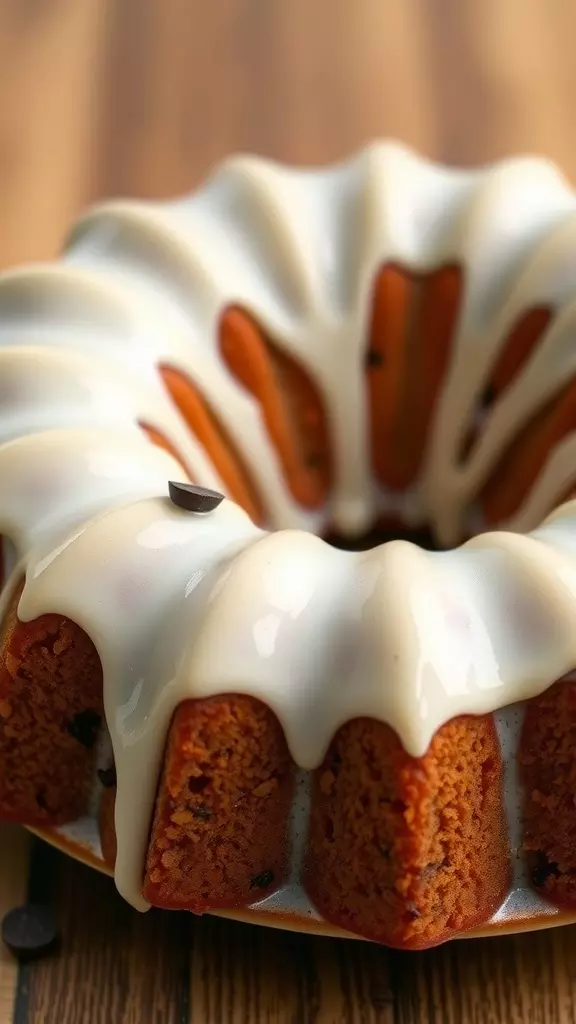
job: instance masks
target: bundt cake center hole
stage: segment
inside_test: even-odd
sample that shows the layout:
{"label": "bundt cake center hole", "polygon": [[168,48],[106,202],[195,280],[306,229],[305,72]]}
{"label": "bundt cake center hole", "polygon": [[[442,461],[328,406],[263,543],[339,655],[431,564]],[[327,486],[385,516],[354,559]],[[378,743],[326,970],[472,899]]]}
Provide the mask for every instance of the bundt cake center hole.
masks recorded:
{"label": "bundt cake center hole", "polygon": [[403,529],[399,527],[394,529],[390,528],[376,528],[361,536],[353,538],[342,536],[336,533],[329,533],[325,539],[333,546],[341,550],[358,551],[366,551],[393,540],[403,540],[411,542],[426,550],[433,551],[439,550],[439,546],[431,530],[424,528],[416,530]]}

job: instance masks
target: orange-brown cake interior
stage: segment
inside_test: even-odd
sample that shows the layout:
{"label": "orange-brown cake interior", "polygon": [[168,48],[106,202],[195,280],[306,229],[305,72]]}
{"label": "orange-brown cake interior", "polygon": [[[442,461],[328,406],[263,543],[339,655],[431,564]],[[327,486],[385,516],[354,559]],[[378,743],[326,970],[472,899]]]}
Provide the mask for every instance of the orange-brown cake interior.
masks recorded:
{"label": "orange-brown cake interior", "polygon": [[[560,395],[556,395],[519,433],[505,451],[482,491],[480,498],[483,511],[488,523],[503,522],[517,512],[540,473],[552,449],[576,424],[573,412],[576,390],[571,386]],[[503,348],[493,373],[490,394],[491,403],[497,401],[513,383],[518,373],[524,368],[551,321],[553,312],[548,308],[536,307],[525,314],[514,327]]]}
{"label": "orange-brown cake interior", "polygon": [[293,766],[279,722],[266,706],[246,696],[232,696],[185,702],[178,707],[169,730],[146,864],[144,897],[155,906],[201,911],[217,907],[230,907],[253,903],[280,886],[289,871],[290,850],[287,831],[293,784]]}
{"label": "orange-brown cake interior", "polygon": [[560,905],[576,907],[576,818],[575,805],[576,783],[576,680],[562,680],[527,704],[519,749],[519,759],[525,792],[524,821],[524,849],[528,856],[533,884],[542,895]]}
{"label": "orange-brown cake interior", "polygon": [[94,749],[103,714],[101,665],[93,643],[80,628],[67,619],[57,615],[45,615],[30,623],[20,623],[17,612],[22,583],[12,596],[2,628],[2,650],[0,664],[0,818],[34,825],[57,824],[75,819],[86,812],[91,788]]}
{"label": "orange-brown cake interior", "polygon": [[178,451],[158,429],[140,422],[139,426],[147,436],[151,443],[165,450],[177,460],[180,464],[187,475],[189,471],[185,465],[183,459]]}
{"label": "orange-brown cake interior", "polygon": [[449,265],[426,275],[416,276],[395,265],[387,265],[379,273],[374,284],[371,320],[366,361],[371,440],[372,463],[378,479],[393,490],[402,490],[414,482],[421,466],[435,405],[447,372],[463,289],[461,269]]}
{"label": "orange-brown cake interior", "polygon": [[255,486],[245,465],[232,441],[216,415],[210,408],[190,379],[186,378],[178,371],[166,366],[160,368],[161,375],[170,394],[196,438],[204,448],[226,487],[230,497],[244,508],[254,521],[262,524],[265,520],[265,512]]}
{"label": "orange-brown cake interior", "polygon": [[426,947],[488,918],[500,904],[508,888],[510,876],[508,844],[502,801],[502,764],[498,739],[492,718],[462,716],[439,729],[426,753],[421,759],[409,756],[389,726],[367,719],[356,719],[339,729],[319,770],[315,773],[305,883],[313,902],[328,921],[374,940],[401,947]]}
{"label": "orange-brown cake interior", "polygon": [[260,403],[263,421],[281,462],[290,491],[301,505],[308,508],[319,508],[327,499],[331,484],[332,470],[328,420],[319,391],[298,363],[280,350],[245,311],[232,306],[223,313],[220,328],[220,349],[227,366],[234,376]]}

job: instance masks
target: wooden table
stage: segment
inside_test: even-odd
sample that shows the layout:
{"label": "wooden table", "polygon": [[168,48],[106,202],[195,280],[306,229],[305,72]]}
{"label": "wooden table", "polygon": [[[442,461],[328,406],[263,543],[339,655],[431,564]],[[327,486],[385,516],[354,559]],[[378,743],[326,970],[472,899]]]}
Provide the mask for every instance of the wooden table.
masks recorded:
{"label": "wooden table", "polygon": [[[255,150],[280,159],[313,162],[338,158],[374,135],[396,135],[434,157],[468,165],[525,149],[548,154],[576,179],[576,60],[576,6],[565,0],[127,0],[0,0],[0,264],[53,255],[69,222],[86,201],[108,194],[170,195],[197,183],[212,163],[233,149]],[[453,944],[423,954],[401,954],[358,943],[304,937],[185,915],[137,914],[120,902],[111,883],[38,844],[32,849],[23,831],[0,829],[0,911],[29,895],[55,903],[65,938],[60,958],[19,971],[0,953],[0,1024],[233,1024],[568,1024],[576,1021],[576,929]]]}

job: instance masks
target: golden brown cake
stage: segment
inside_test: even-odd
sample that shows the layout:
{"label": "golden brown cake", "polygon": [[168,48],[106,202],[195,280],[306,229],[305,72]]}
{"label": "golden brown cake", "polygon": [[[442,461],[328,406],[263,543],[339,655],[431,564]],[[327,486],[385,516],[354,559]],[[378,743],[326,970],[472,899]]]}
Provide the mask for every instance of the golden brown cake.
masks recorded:
{"label": "golden brown cake", "polygon": [[94,748],[103,719],[102,692],[102,674],[99,660],[91,640],[71,622],[56,615],[45,615],[29,624],[18,623],[17,608],[22,588],[20,584],[12,596],[3,621],[0,674],[0,818],[34,825],[57,824],[73,820],[86,811],[91,791]]}
{"label": "golden brown cake", "polygon": [[292,763],[280,725],[267,707],[243,696],[181,703],[170,728],[146,862],[144,897],[156,906],[200,912],[212,908],[248,905],[280,886],[289,874],[289,854],[287,825],[292,795]]}
{"label": "golden brown cake", "polygon": [[576,206],[571,189],[546,161],[523,158],[480,171],[455,171],[427,163],[398,145],[380,143],[332,169],[294,170],[246,157],[230,160],[195,196],[169,203],[114,202],[88,213],[72,233],[60,262],[12,271],[0,279],[0,528],[4,585],[0,661],[0,818],[49,827],[98,818],[101,855],[114,870],[119,891],[134,904],[202,911],[246,906],[286,916],[300,913],[395,947],[422,948],[503,917],[530,875],[547,908],[571,903],[576,858],[571,721],[576,653],[576,506],[563,503],[576,489],[574,373]]}
{"label": "golden brown cake", "polygon": [[427,946],[488,919],[501,905],[510,884],[508,837],[502,798],[503,778],[500,746],[491,716],[455,719],[439,730],[423,758],[410,758],[388,726],[360,718],[339,730],[314,781],[305,883],[315,904],[327,921],[382,943],[406,948]]}
{"label": "golden brown cake", "polygon": [[525,819],[524,848],[530,868],[532,884],[545,897],[562,906],[571,907],[576,906],[576,833],[575,794],[576,770],[575,765],[576,743],[576,682],[572,680],[559,682],[529,704],[526,711],[520,747],[520,762],[525,793]]}

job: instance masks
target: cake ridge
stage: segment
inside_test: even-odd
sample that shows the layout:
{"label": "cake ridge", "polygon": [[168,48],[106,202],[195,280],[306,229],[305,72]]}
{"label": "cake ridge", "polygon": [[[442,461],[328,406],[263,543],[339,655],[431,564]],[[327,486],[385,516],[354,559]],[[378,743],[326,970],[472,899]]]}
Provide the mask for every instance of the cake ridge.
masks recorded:
{"label": "cake ridge", "polygon": [[[209,402],[221,409],[228,432],[243,422],[242,455],[258,483],[273,491],[270,525],[325,529],[328,522],[346,531],[362,531],[398,499],[372,484],[365,448],[364,343],[371,285],[379,265],[392,262],[417,272],[455,261],[465,265],[465,286],[450,371],[436,411],[421,479],[413,490],[419,518],[432,520],[443,543],[455,543],[466,528],[461,516],[497,459],[503,443],[572,373],[570,359],[556,352],[543,360],[533,394],[520,384],[488,414],[473,461],[460,462],[461,427],[472,419],[479,391],[511,323],[488,312],[511,283],[520,308],[542,274],[556,284],[543,287],[539,302],[558,303],[558,281],[570,250],[566,222],[574,208],[574,196],[548,162],[532,158],[505,161],[483,171],[447,170],[427,163],[401,146],[378,143],[331,171],[286,171],[270,162],[254,160],[227,165],[192,200],[105,204],[87,215],[70,240],[61,271],[12,271],[0,286],[0,295],[31,274],[30,295],[45,273],[80,275],[70,290],[93,287],[104,297],[123,296],[129,365],[152,378],[159,363],[173,366],[196,383]],[[305,514],[285,491],[283,476],[252,400],[230,376],[212,345],[223,308],[231,302],[247,306],[279,345],[304,366],[337,416],[330,415],[336,474],[332,497],[320,516]],[[355,274],[354,298],[347,308],[313,304],[307,311],[270,291],[266,266],[226,235],[227,207],[219,192],[231,193],[248,178],[250,201],[242,222],[255,238],[261,229],[257,211],[263,194],[273,197],[274,219],[265,226],[269,245],[289,231],[291,256],[280,241],[274,258],[285,264],[284,275],[295,277],[307,265],[325,276],[309,293],[329,295],[328,265],[338,259],[348,259],[345,281]],[[306,234],[312,216],[324,230],[341,219],[347,226],[326,262],[327,239]],[[347,222],[348,210],[365,209],[360,237],[375,239],[351,261],[346,231],[358,234],[357,214]],[[151,254],[146,237],[151,230],[155,260],[164,245],[171,259],[147,280]],[[530,250],[547,254],[557,270],[535,269]],[[336,187],[328,208],[322,190],[323,172]],[[293,204],[277,199],[286,179],[295,190]],[[179,264],[184,275],[175,292],[167,287]],[[412,216],[416,243],[401,241]],[[309,218],[302,213],[308,189],[314,197]],[[222,236],[219,259],[212,256],[218,231]],[[202,477],[209,471],[199,452],[195,453]],[[104,357],[116,362],[116,346],[108,345]],[[393,203],[381,217],[372,216],[382,203]],[[81,341],[76,324],[71,345]],[[203,230],[193,236],[197,217]],[[194,300],[182,306],[184,292]],[[474,357],[475,373],[470,373],[469,358]],[[339,361],[330,358],[330,351],[339,351]],[[491,357],[486,341],[492,333]],[[547,334],[561,330],[556,322]],[[143,302],[145,315],[136,315]]]}
{"label": "cake ridge", "polygon": [[[532,262],[525,250],[545,248],[550,235],[553,258],[556,235],[565,233],[565,218],[574,208],[574,197],[549,161],[532,158],[508,160],[482,171],[454,171],[431,166],[406,149],[392,144],[377,144],[338,166],[335,176],[343,195],[336,195],[326,215],[316,212],[323,201],[315,172],[286,171],[267,160],[236,164],[232,180],[253,173],[251,203],[257,205],[260,181],[267,193],[286,179],[298,189],[289,217],[302,226],[306,224],[304,216],[293,218],[313,181],[316,215],[326,231],[350,202],[368,204],[362,229],[375,237],[358,264],[355,300],[344,313],[341,307],[318,318],[312,307],[307,318],[283,306],[259,284],[238,290],[240,266],[220,284],[213,277],[213,312],[202,313],[195,334],[214,336],[224,293],[228,302],[248,305],[278,344],[300,360],[318,385],[330,408],[339,408],[339,417],[332,417],[335,432],[344,423],[346,435],[332,438],[337,460],[337,479],[332,508],[325,510],[341,528],[363,530],[387,502],[387,495],[374,492],[364,454],[362,353],[350,343],[354,336],[360,344],[365,337],[371,287],[377,268],[388,261],[417,271],[457,261],[466,264],[466,285],[452,364],[443,399],[439,404],[422,481],[415,487],[421,518],[431,518],[442,531],[442,542],[453,543],[462,532],[461,508],[475,496],[482,481],[482,461],[462,466],[458,457],[458,427],[472,417],[478,393],[491,366],[483,356],[494,317],[485,310],[498,307],[499,296],[512,282],[521,301],[526,301],[522,281]],[[111,204],[110,216],[127,214],[162,231],[163,237],[177,239],[179,251],[192,257],[193,210],[202,209],[203,192],[192,199],[156,204]],[[215,402],[220,392],[229,395],[223,407],[230,409],[228,425],[249,412],[235,405],[227,374],[205,375],[189,363],[181,366]],[[211,198],[209,189],[226,181],[227,164],[207,186],[206,210],[208,238],[201,234],[196,248],[211,253],[211,236],[226,222],[226,215]],[[423,206],[435,215],[430,233],[415,229],[416,250],[403,236],[410,217],[419,218],[409,207],[420,189]],[[502,428],[497,421],[483,449],[488,455],[485,472],[492,468],[502,444]],[[90,230],[98,230],[98,210],[88,217],[80,239],[87,251],[72,257],[90,262]],[[304,234],[299,248],[302,267],[315,255],[306,248],[316,243]],[[250,464],[251,448],[265,454],[266,440],[252,434],[246,453]],[[350,361],[334,375],[329,353],[336,350]],[[494,355],[512,324],[506,321],[494,331]],[[509,434],[521,415],[505,398]],[[526,417],[546,398],[541,386],[536,397],[526,401]],[[442,181],[441,202],[427,190],[431,180]],[[113,259],[115,240],[122,241],[119,224],[111,244],[103,253]],[[476,382],[465,406],[461,403],[470,377]],[[383,201],[392,204],[379,219],[372,214]],[[403,218],[396,211],[399,195],[407,195]],[[487,250],[487,269],[478,270],[478,254]],[[319,524],[293,519],[292,525],[317,528]],[[469,374],[471,345],[477,372]],[[189,307],[186,315],[191,324],[199,316]],[[337,254],[346,254],[349,244],[335,247]],[[266,273],[266,263],[257,262],[258,274]],[[351,180],[353,200],[348,195],[347,180]],[[449,514],[454,522],[441,525]],[[161,357],[169,363],[169,351]],[[550,390],[559,385],[549,380]],[[206,267],[202,287],[206,287]]]}

